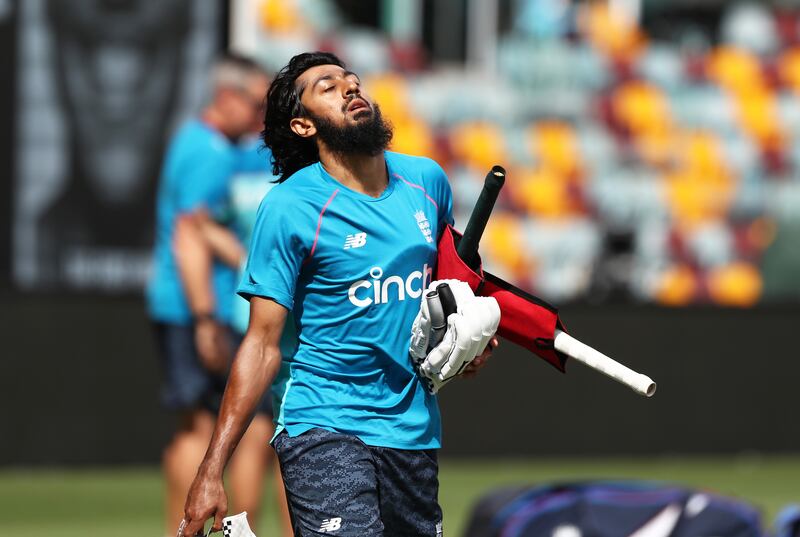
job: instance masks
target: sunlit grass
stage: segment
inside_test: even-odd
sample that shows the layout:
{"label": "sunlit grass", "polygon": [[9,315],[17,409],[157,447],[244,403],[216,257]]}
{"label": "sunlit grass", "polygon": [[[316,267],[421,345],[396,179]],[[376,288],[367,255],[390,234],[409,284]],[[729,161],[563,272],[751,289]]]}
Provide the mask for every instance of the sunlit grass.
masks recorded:
{"label": "sunlit grass", "polygon": [[[472,503],[491,488],[511,484],[573,481],[592,478],[641,479],[668,481],[706,489],[748,500],[763,509],[766,521],[771,521],[779,509],[786,504],[800,501],[800,456],[751,456],[744,457],[690,457],[614,459],[442,460],[440,476],[440,499],[445,515],[445,535],[458,536],[463,531]],[[112,468],[77,470],[0,470],[0,503],[3,514],[3,533],[17,537],[83,537],[87,535],[113,535],[117,537],[163,537],[162,518],[162,483],[157,467],[140,468]],[[266,516],[256,531],[257,537],[270,537],[278,534],[272,509],[272,497],[269,491],[265,500]]]}

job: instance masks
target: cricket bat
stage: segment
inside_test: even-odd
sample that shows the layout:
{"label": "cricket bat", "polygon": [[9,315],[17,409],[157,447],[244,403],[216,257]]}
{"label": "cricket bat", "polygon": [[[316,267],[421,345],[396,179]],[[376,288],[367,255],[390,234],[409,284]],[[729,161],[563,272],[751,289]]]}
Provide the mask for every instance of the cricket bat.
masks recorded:
{"label": "cricket bat", "polygon": [[[557,327],[553,336],[553,346],[559,352],[629,387],[637,393],[650,398],[656,392],[656,383],[649,377],[633,370],[571,336]],[[486,177],[484,185],[461,238],[456,247],[458,257],[474,271],[480,269],[478,250],[480,240],[500,191],[505,181],[505,169],[495,165]]]}

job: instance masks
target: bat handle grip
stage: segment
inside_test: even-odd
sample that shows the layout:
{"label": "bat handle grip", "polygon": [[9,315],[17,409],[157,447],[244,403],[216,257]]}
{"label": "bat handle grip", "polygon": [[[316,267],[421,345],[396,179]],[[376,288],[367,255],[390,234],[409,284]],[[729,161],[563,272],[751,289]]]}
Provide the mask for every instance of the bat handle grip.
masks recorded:
{"label": "bat handle grip", "polygon": [[445,321],[445,323],[450,314],[457,312],[457,303],[448,283],[442,283],[437,286],[436,290],[438,293],[441,306]]}
{"label": "bat handle grip", "polygon": [[633,370],[567,334],[559,329],[555,329],[554,345],[557,350],[593,369],[629,387],[637,393],[646,397],[652,397],[656,390],[656,383],[649,377]]}
{"label": "bat handle grip", "polygon": [[443,337],[447,327],[447,317],[444,313],[439,295],[438,290],[427,292],[425,299],[427,303],[431,322],[431,331],[429,347],[434,347],[440,343]]}
{"label": "bat handle grip", "polygon": [[504,184],[506,172],[503,167],[496,165],[490,170],[485,179],[484,184],[457,248],[458,256],[471,268],[476,268],[479,262],[478,251],[479,243],[495,203]]}

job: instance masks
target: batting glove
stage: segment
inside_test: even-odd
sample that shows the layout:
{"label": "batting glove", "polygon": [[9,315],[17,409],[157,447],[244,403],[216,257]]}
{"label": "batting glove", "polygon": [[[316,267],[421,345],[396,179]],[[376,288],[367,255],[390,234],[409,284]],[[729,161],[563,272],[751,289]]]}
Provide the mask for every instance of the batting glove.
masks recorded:
{"label": "batting glove", "polygon": [[229,516],[223,518],[223,537],[256,537],[249,526],[246,512],[242,512],[237,515]]}
{"label": "batting glove", "polygon": [[[474,358],[481,353],[495,333],[500,322],[500,310],[496,300],[490,297],[476,297],[468,285],[458,280],[441,280],[432,282],[422,300],[420,310],[412,326],[412,334],[410,352],[420,374],[426,381],[430,391],[435,394],[441,387],[461,373]],[[448,284],[456,304],[456,312],[451,314],[445,320],[437,289],[442,282]]]}

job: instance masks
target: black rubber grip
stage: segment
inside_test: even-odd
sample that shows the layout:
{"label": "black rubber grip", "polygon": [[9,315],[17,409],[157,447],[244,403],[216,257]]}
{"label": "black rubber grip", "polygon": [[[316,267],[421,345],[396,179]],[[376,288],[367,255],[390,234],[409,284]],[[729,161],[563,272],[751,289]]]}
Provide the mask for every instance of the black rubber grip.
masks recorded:
{"label": "black rubber grip", "polygon": [[477,268],[479,258],[478,249],[480,240],[504,182],[506,173],[503,167],[495,165],[487,175],[484,184],[461,239],[457,247],[457,252],[460,258],[471,268]]}
{"label": "black rubber grip", "polygon": [[447,283],[441,283],[436,288],[445,318],[446,320],[450,314],[457,312],[457,304],[451,289]]}

